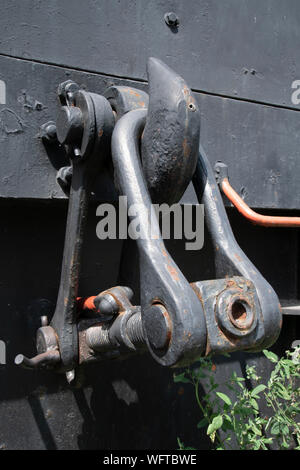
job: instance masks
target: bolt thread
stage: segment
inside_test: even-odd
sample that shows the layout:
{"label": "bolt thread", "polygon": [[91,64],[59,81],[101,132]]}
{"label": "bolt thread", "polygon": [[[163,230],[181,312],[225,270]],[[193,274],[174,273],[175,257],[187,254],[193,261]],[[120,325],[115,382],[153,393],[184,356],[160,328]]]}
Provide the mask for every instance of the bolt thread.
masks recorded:
{"label": "bolt thread", "polygon": [[140,344],[144,343],[144,338],[142,326],[141,313],[139,312],[130,317],[127,323],[127,333],[130,340],[134,345]]}
{"label": "bolt thread", "polygon": [[[115,348],[115,346],[110,338],[110,329],[105,325],[99,325],[97,326],[93,326],[88,329],[86,335],[86,341],[89,347],[96,351],[103,351]],[[135,345],[144,344],[144,338],[142,324],[141,315],[140,311],[130,317],[126,325],[126,332],[130,341]],[[116,335],[119,337],[119,334]],[[120,341],[120,338],[117,340]]]}
{"label": "bolt thread", "polygon": [[102,326],[93,326],[95,327],[90,327],[87,331],[86,336],[86,340],[89,347],[97,351],[101,351],[109,349],[112,347],[109,336],[109,329],[107,329]]}

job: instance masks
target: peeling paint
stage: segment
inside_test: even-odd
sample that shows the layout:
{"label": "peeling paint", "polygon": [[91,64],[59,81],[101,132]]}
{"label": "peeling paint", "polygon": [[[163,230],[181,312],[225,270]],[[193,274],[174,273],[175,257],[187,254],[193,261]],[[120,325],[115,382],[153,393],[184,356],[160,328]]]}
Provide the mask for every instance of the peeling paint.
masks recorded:
{"label": "peeling paint", "polygon": [[5,108],[0,111],[0,132],[4,133],[7,135],[14,134],[18,134],[24,132],[24,127],[27,127],[26,126],[22,119],[12,110],[8,108]]}
{"label": "peeling paint", "polygon": [[40,111],[47,108],[47,106],[43,105],[44,104],[39,101],[38,101],[29,95],[26,91],[27,90],[22,90],[22,95],[18,96],[17,101],[22,105],[24,109],[28,111],[32,111],[37,110],[35,111]]}
{"label": "peeling paint", "polygon": [[124,380],[123,379],[119,380],[116,380],[112,382],[112,386],[116,394],[119,399],[124,401],[127,405],[138,403],[138,396],[136,391],[132,389],[128,383]]}

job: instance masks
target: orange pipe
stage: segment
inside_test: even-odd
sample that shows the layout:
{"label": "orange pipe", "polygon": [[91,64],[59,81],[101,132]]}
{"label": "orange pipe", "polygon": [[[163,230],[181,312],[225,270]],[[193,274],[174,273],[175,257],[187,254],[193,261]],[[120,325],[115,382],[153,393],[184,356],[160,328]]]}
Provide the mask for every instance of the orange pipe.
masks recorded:
{"label": "orange pipe", "polygon": [[263,215],[256,212],[251,209],[243,200],[233,188],[230,184],[227,178],[223,178],[220,184],[221,189],[226,196],[241,214],[251,222],[254,224],[263,226],[268,227],[300,227],[300,217],[271,216],[267,215]]}

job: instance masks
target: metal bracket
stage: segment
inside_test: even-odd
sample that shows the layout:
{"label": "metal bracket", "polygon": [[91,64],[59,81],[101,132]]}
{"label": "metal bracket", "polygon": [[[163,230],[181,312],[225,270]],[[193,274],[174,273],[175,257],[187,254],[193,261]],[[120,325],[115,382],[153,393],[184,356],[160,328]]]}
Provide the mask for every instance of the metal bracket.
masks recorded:
{"label": "metal bracket", "polygon": [[[105,97],[86,92],[70,81],[61,84],[58,93],[61,105],[56,125],[56,135],[71,159],[71,166],[60,170],[60,178],[67,192],[70,184],[70,198],[61,278],[56,309],[50,325],[44,325],[37,331],[37,347],[39,355],[32,359],[19,355],[16,359],[17,364],[29,367],[54,367],[57,371],[66,372],[69,379],[74,379],[74,367],[87,363],[124,356],[148,349],[155,360],[164,366],[180,366],[192,362],[196,357],[213,352],[232,351],[240,349],[254,351],[270,346],[278,337],[281,326],[281,313],[278,299],[273,289],[245,255],[234,238],[213,172],[201,146],[199,153],[200,113],[197,103],[183,79],[159,60],[151,58],[148,63],[148,70],[150,95],[128,87],[112,87],[106,91]],[[92,308],[93,314],[88,317],[78,314],[78,287],[82,245],[87,216],[88,199],[92,182],[110,153],[110,142],[115,183],[121,194],[127,196],[128,205],[136,208],[135,218],[141,227],[138,241],[141,300],[141,306],[131,305],[132,291],[127,287],[115,287],[79,304]],[[152,209],[152,202],[174,203],[178,201],[192,178],[199,202],[204,203],[208,228],[215,248],[216,279],[189,284],[167,250],[161,235],[158,221]]]}
{"label": "metal bracket", "polygon": [[249,344],[249,349],[253,351],[257,349],[261,350],[270,346],[275,342],[279,335],[282,324],[282,316],[279,300],[274,290],[240,248],[233,234],[226,212],[218,186],[208,159],[202,147],[200,145],[198,162],[195,174],[193,180],[194,187],[199,201],[204,204],[206,211],[206,222],[212,239],[214,244],[216,276],[218,278],[237,275],[242,276],[252,282],[256,290],[260,307],[260,313],[258,313],[263,330],[254,343]]}
{"label": "metal bracket", "polygon": [[[77,301],[82,247],[87,217],[88,204],[91,186],[95,177],[101,168],[110,151],[110,139],[114,123],[114,117],[110,106],[106,98],[80,89],[74,82],[68,81],[59,86],[58,91],[61,106],[56,124],[56,131],[59,142],[64,145],[71,161],[72,173],[64,252],[58,297],[55,312],[50,325],[41,327],[37,333],[37,347],[39,355],[31,361],[22,355],[18,355],[15,361],[18,365],[22,365],[42,367],[49,365],[49,357],[51,356],[51,366],[56,365],[60,371],[71,371],[78,363]],[[60,352],[53,357],[53,350]]]}

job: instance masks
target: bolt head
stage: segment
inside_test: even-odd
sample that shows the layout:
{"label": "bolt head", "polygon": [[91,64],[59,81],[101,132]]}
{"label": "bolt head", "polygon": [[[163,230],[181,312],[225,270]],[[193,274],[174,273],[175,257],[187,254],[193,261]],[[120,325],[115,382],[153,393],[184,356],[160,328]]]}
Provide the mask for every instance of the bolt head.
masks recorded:
{"label": "bolt head", "polygon": [[66,105],[68,101],[68,95],[70,95],[74,96],[74,95],[79,89],[79,85],[71,80],[68,80],[58,85],[57,94],[60,100],[61,104]]}

